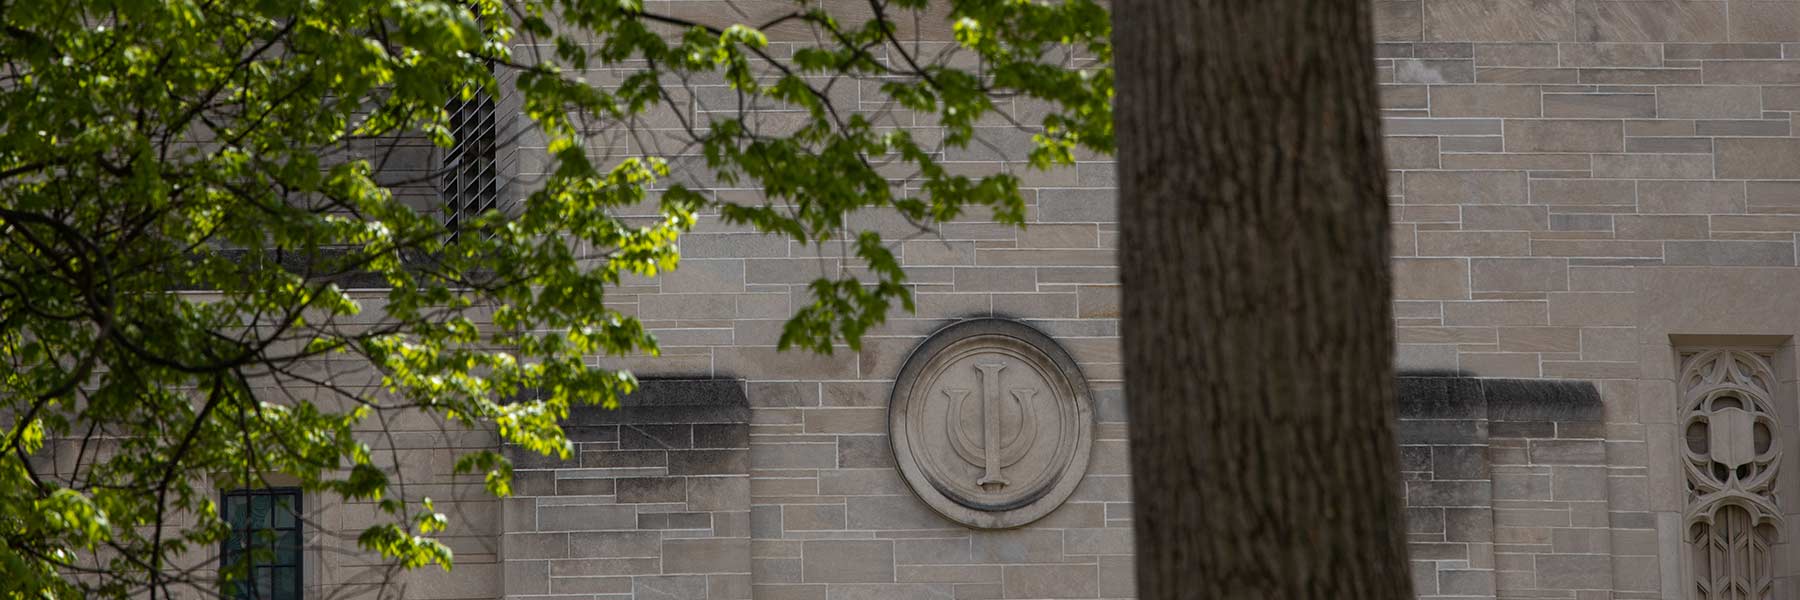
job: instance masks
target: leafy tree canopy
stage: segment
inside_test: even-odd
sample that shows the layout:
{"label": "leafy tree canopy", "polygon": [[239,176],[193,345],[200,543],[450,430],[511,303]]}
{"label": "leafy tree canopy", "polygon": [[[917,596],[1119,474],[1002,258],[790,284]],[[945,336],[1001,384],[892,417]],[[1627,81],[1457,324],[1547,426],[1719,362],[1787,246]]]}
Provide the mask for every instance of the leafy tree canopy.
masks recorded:
{"label": "leafy tree canopy", "polygon": [[[450,551],[432,537],[445,523],[431,505],[394,493],[396,466],[376,459],[367,433],[404,410],[500,434],[505,441],[546,454],[570,452],[557,423],[575,403],[612,405],[635,384],[629,373],[593,366],[593,355],[656,354],[657,344],[635,318],[606,307],[608,286],[676,268],[680,237],[703,214],[808,244],[846,244],[859,266],[811,283],[812,300],[784,328],[780,344],[818,351],[856,342],[895,305],[911,307],[904,271],[879,235],[847,227],[855,211],[890,210],[925,228],[977,209],[1017,224],[1025,212],[1014,173],[963,174],[941,163],[943,150],[978,143],[976,125],[1008,120],[1035,133],[1028,165],[1045,169],[1112,146],[1109,16],[1094,0],[870,0],[758,3],[766,22],[696,21],[671,12],[684,3],[596,0],[0,0],[0,415],[0,575],[11,598],[165,596],[173,585],[216,589],[179,558],[215,546],[229,532],[216,501],[220,482],[254,485],[277,473],[311,492],[377,503],[387,520],[363,532],[358,544],[404,566],[451,565]],[[543,140],[547,174],[514,206],[448,227],[433,205],[402,192],[421,182],[392,178],[383,149],[421,138],[445,149],[455,144],[447,105],[481,95],[516,109],[519,135]],[[673,114],[681,149],[596,155],[588,142],[598,128],[634,133]],[[681,109],[692,82],[727,83],[747,110],[696,118]],[[457,470],[483,475],[492,494],[507,494],[510,468],[497,452],[466,454]],[[369,369],[376,385],[341,385],[315,367],[323,361]],[[878,91],[886,106],[877,114],[834,100],[842,85]],[[940,48],[907,39],[905,25],[944,23],[956,39]],[[683,181],[715,181],[762,191],[754,201],[727,198]],[[773,132],[755,116],[772,108],[798,115]],[[655,206],[655,219],[621,218],[625,207]],[[376,292],[346,292],[352,278],[380,283]],[[1028,119],[1000,109],[1030,104]],[[802,43],[771,44],[775,30]]]}

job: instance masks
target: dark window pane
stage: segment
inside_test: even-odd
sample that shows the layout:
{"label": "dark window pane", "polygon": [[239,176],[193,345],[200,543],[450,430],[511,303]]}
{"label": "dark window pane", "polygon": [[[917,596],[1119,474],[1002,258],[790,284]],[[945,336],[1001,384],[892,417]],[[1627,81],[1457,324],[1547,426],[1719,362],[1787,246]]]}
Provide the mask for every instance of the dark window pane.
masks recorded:
{"label": "dark window pane", "polygon": [[268,495],[256,495],[251,498],[252,502],[249,522],[249,526],[258,529],[265,529],[270,527],[271,522],[270,518],[272,497]]}
{"label": "dark window pane", "polygon": [[236,495],[227,498],[226,507],[226,519],[234,529],[243,529],[246,524],[247,506],[249,499],[247,496]]}
{"label": "dark window pane", "polygon": [[290,567],[270,569],[273,573],[273,594],[270,600],[300,600],[299,583],[297,575],[298,569]]}
{"label": "dark window pane", "polygon": [[295,565],[299,563],[300,538],[298,530],[290,530],[282,533],[280,538],[276,543],[273,563],[280,565]]}
{"label": "dark window pane", "polygon": [[295,527],[296,520],[293,497],[288,495],[283,495],[277,498],[273,516],[274,521],[273,526],[280,529],[289,529]]}

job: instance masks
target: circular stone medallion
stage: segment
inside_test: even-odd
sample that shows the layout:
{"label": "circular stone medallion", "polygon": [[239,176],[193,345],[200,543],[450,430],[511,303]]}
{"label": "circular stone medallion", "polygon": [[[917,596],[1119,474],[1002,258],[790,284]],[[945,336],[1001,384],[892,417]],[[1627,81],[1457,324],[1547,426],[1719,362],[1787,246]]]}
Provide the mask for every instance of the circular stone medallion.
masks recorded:
{"label": "circular stone medallion", "polygon": [[1006,528],[1023,526],[1050,513],[1070,496],[1086,471],[1092,440],[1092,405],[1086,382],[1073,360],[1049,337],[1021,323],[997,318],[959,322],[932,335],[911,353],[892,390],[888,423],[897,463],[911,489],[940,515],[975,528]]}

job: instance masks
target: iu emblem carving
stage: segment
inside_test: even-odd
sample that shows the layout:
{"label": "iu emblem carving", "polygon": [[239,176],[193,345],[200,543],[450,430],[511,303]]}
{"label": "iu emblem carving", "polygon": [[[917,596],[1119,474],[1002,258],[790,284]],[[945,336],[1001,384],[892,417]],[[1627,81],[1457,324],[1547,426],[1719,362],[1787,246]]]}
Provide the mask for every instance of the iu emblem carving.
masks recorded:
{"label": "iu emblem carving", "polygon": [[1021,323],[998,319],[981,319],[958,323],[937,332],[913,351],[896,382],[890,402],[889,428],[898,466],[915,493],[941,515],[966,525],[981,528],[1015,528],[1047,515],[1069,497],[1085,472],[1091,446],[1092,410],[1086,383],[1074,361],[1052,339]]}

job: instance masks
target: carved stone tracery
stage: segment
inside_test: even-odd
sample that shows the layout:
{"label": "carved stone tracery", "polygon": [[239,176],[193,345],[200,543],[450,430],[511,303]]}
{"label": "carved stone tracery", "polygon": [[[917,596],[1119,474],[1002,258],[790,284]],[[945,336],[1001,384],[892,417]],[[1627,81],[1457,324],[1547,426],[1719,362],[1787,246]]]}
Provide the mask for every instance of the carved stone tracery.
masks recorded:
{"label": "carved stone tracery", "polygon": [[1776,541],[1783,517],[1776,504],[1775,481],[1781,461],[1780,431],[1772,403],[1776,379],[1767,357],[1751,352],[1738,350],[1709,350],[1684,357],[1680,383],[1686,412],[1683,423],[1685,438],[1683,449],[1688,498],[1685,524],[1692,568],[1690,587],[1694,599],[1765,600],[1773,597],[1773,561],[1769,549]]}

